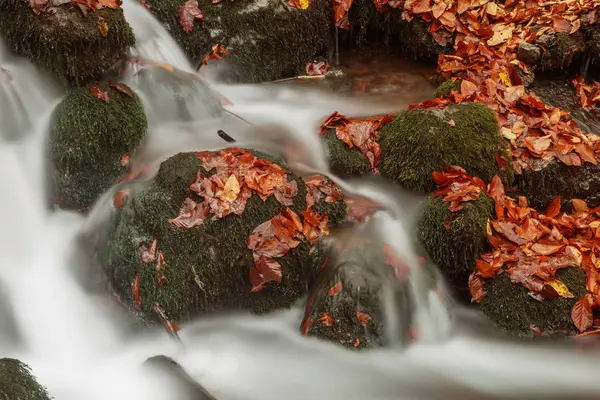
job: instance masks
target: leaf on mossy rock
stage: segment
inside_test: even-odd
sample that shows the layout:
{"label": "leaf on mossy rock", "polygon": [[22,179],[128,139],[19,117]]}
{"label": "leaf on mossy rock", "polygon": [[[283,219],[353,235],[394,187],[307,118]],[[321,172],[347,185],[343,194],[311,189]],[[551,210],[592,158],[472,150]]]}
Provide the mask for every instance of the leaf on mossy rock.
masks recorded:
{"label": "leaf on mossy rock", "polygon": [[188,34],[192,33],[194,28],[194,20],[196,19],[203,20],[203,15],[199,7],[198,0],[188,0],[180,6],[178,11],[180,24],[185,32]]}

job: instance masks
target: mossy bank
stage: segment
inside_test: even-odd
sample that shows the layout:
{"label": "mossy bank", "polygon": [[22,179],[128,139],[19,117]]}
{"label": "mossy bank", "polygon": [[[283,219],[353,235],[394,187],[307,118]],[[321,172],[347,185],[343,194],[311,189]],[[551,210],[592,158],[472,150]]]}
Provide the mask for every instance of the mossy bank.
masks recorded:
{"label": "mossy bank", "polygon": [[109,102],[100,99],[92,93],[91,87],[85,86],[72,90],[57,107],[52,116],[49,144],[49,154],[52,167],[52,201],[62,208],[80,211],[87,211],[102,193],[114,185],[121,176],[127,172],[127,167],[121,164],[122,156],[131,155],[146,133],[147,123],[143,107],[136,95],[129,89],[131,96],[105,84],[98,84],[93,86],[108,94]]}
{"label": "mossy bank", "polygon": [[212,45],[218,43],[223,44],[230,54],[226,58],[228,67],[222,76],[225,80],[241,82],[256,82],[267,81],[304,74],[305,64],[318,57],[326,55],[330,37],[330,8],[327,0],[314,0],[306,10],[298,10],[287,6],[285,2],[274,0],[261,1],[257,0],[229,1],[214,4],[209,0],[198,1],[204,18],[195,22],[194,30],[189,34],[184,31],[178,20],[178,10],[185,0],[148,0],[153,13],[167,28],[194,63],[198,64],[210,50]]}
{"label": "mossy bank", "polygon": [[[241,216],[229,214],[219,219],[206,218],[201,224],[190,229],[180,229],[167,221],[178,216],[183,201],[188,198],[200,203],[203,198],[189,189],[198,172],[207,177],[215,172],[205,171],[195,153],[181,153],[164,162],[150,185],[134,193],[126,206],[116,210],[115,219],[106,225],[99,248],[99,259],[115,289],[125,303],[133,307],[132,281],[139,276],[140,317],[154,319],[153,304],[158,303],[174,321],[185,321],[201,314],[218,310],[245,309],[260,313],[289,306],[307,291],[308,280],[322,260],[318,252],[311,252],[311,246],[304,241],[277,260],[283,266],[281,283],[271,285],[251,294],[250,268],[254,266],[252,252],[248,248],[248,237],[256,227],[276,216],[287,208],[271,195],[264,201],[254,193],[250,197]],[[164,255],[164,275],[166,279],[161,288],[156,285],[156,273],[154,265],[141,262],[140,248],[151,244],[156,239],[159,251]],[[288,180],[296,180],[298,189],[290,208],[302,218],[301,212],[306,209],[306,189],[302,180],[288,173]],[[322,205],[318,212],[327,212],[330,223],[335,224],[336,214],[342,221],[345,217],[345,202],[339,201]]]}
{"label": "mossy bank", "polygon": [[401,184],[408,189],[420,192],[430,192],[437,188],[431,174],[451,165],[461,166],[472,176],[477,176],[488,182],[497,174],[501,177],[506,186],[512,185],[513,175],[509,162],[503,170],[497,163],[497,155],[505,160],[509,160],[507,145],[499,132],[497,120],[492,110],[478,103],[451,104],[443,109],[413,109],[401,113],[391,122],[383,126],[378,133],[382,152],[379,168],[382,175]]}
{"label": "mossy bank", "polygon": [[4,358],[0,360],[0,398],[3,400],[51,400],[52,398],[43,386],[39,384],[28,366],[16,359]]}
{"label": "mossy bank", "polygon": [[[128,49],[135,45],[135,38],[131,29],[124,17],[122,9],[101,9],[94,12],[88,12],[86,17],[75,5],[67,4],[55,8],[56,12],[36,15],[27,2],[16,0],[2,0],[0,4],[0,35],[14,52],[25,57],[35,64],[46,69],[64,83],[82,85],[99,78],[118,59],[126,55]],[[102,34],[100,27],[105,23],[107,28],[106,36]]]}

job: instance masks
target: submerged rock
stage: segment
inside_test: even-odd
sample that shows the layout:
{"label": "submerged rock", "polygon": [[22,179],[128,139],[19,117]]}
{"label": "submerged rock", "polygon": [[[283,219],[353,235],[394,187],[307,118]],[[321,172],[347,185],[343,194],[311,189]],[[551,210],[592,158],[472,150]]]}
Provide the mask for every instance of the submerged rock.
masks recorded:
{"label": "submerged rock", "polygon": [[499,132],[498,123],[493,111],[483,105],[476,103],[451,104],[444,109],[413,109],[401,113],[391,122],[382,127],[379,134],[382,153],[379,168],[383,176],[399,183],[409,189],[421,192],[432,192],[436,186],[431,173],[452,165],[462,166],[472,176],[477,176],[488,182],[498,173],[508,187],[512,184],[513,173],[509,164],[503,171],[497,164],[497,155],[508,161],[507,145]]}
{"label": "submerged rock", "polygon": [[477,200],[463,203],[464,208],[458,212],[452,213],[449,209],[449,203],[443,201],[440,197],[428,199],[418,223],[418,234],[420,242],[428,253],[432,260],[453,285],[460,297],[464,300],[470,299],[468,284],[468,278],[475,267],[475,263],[480,255],[491,249],[486,236],[486,230],[488,219],[492,216],[494,204],[492,199],[486,195],[481,194]]}
{"label": "submerged rock", "polygon": [[[231,309],[245,309],[260,313],[289,306],[305,293],[308,281],[322,261],[322,257],[311,249],[311,245],[299,236],[297,245],[282,255],[275,250],[272,256],[261,269],[262,273],[269,275],[266,269],[273,259],[281,265],[280,283],[270,282],[257,287],[258,272],[250,245],[250,235],[256,228],[288,209],[272,193],[264,200],[241,182],[244,191],[235,191],[236,184],[230,187],[237,200],[229,206],[239,210],[238,201],[247,197],[247,202],[240,215],[230,213],[219,219],[208,208],[210,204],[225,206],[212,197],[201,197],[191,186],[197,179],[212,176],[215,172],[213,164],[207,172],[199,158],[230,154],[226,165],[244,168],[250,153],[235,148],[220,153],[181,153],[162,163],[156,176],[149,186],[132,193],[127,205],[116,210],[114,220],[108,224],[99,247],[99,258],[115,290],[130,308],[138,307],[142,317],[153,318],[155,304],[159,304],[169,317],[176,321],[186,321],[203,313]],[[303,180],[282,170],[283,177],[289,187],[296,186],[298,190],[289,192],[290,209],[304,222],[309,218],[301,213],[307,209],[307,191]],[[318,202],[312,209],[316,212],[329,215],[329,224],[345,219],[345,202],[338,201],[331,203]],[[260,158],[250,164],[276,169],[265,156],[255,153]],[[174,221],[190,202],[197,206],[184,217]],[[268,239],[275,229],[264,225],[263,237]],[[259,179],[274,179],[274,175],[270,174]],[[277,241],[273,238],[271,244],[276,245]]]}
{"label": "submerged rock", "polygon": [[189,34],[184,31],[178,20],[178,9],[184,3],[179,0],[147,0],[153,13],[167,28],[188,55],[195,63],[199,63],[209,52],[213,44],[223,44],[230,54],[226,57],[230,66],[222,76],[229,80],[241,82],[256,82],[267,81],[304,74],[305,65],[320,55],[326,55],[330,36],[330,10],[328,0],[314,0],[306,10],[298,10],[276,0],[252,0],[237,2],[224,1],[218,4],[212,4],[210,0],[198,1],[204,17],[201,21],[196,19],[194,29]]}
{"label": "submerged rock", "polygon": [[3,400],[49,400],[52,398],[48,393],[44,387],[40,385],[32,374],[30,368],[18,360],[8,358],[0,359],[0,398]]}
{"label": "submerged rock", "polygon": [[[72,90],[57,107],[52,116],[49,145],[49,152],[52,165],[52,199],[63,208],[85,212],[89,209],[102,193],[117,183],[118,178],[128,171],[121,161],[123,156],[132,154],[146,133],[147,123],[143,107],[136,95],[127,86],[120,86],[127,94],[106,84],[98,84],[94,86],[85,86]],[[97,89],[107,94],[109,101],[105,101],[97,97],[92,91]]]}
{"label": "submerged rock", "polygon": [[576,329],[571,318],[571,310],[573,306],[586,292],[586,276],[581,268],[569,267],[557,271],[556,275],[570,290],[574,297],[569,299],[560,297],[550,300],[538,301],[528,295],[528,290],[519,285],[512,283],[506,273],[488,281],[485,286],[487,294],[480,305],[483,312],[502,329],[513,335],[522,336],[532,336],[532,331],[530,327],[533,324],[543,332],[552,335],[566,335],[576,333]]}
{"label": "submerged rock", "polygon": [[[116,9],[104,8],[93,12],[89,11],[86,17],[76,5],[64,4],[54,8],[55,12],[44,12],[40,15],[36,15],[27,2],[16,0],[2,0],[0,4],[0,34],[13,51],[47,70],[64,83],[82,85],[98,78],[120,58],[126,55],[127,49],[135,44],[135,37],[120,8]],[[106,35],[103,35],[101,26],[107,28]]]}

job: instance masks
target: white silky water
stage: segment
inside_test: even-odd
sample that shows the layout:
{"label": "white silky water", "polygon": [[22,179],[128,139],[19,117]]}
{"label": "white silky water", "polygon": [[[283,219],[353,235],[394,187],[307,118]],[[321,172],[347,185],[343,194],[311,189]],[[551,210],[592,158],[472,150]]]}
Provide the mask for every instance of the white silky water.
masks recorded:
{"label": "white silky water", "polygon": [[[445,288],[437,272],[419,267],[410,237],[420,200],[381,180],[343,181],[329,173],[323,147],[316,133],[321,120],[336,111],[350,115],[371,115],[396,111],[382,104],[351,101],[317,92],[267,85],[228,86],[205,80],[193,72],[183,54],[161,25],[133,0],[126,1],[123,7],[141,45],[132,53],[176,66],[175,72],[122,76],[140,96],[148,113],[149,133],[135,162],[156,167],[163,160],[180,151],[211,150],[226,146],[216,131],[221,128],[237,140],[236,145],[258,148],[283,154],[298,174],[319,172],[328,175],[349,193],[375,199],[387,208],[368,223],[375,234],[385,238],[411,266],[409,289],[390,286],[389,290],[409,290],[415,305],[408,316],[401,313],[390,299],[385,304],[388,327],[399,327],[410,318],[419,333],[419,341],[407,346],[388,328],[388,347],[371,351],[349,351],[334,344],[300,336],[298,327],[302,316],[297,308],[260,317],[238,312],[202,318],[182,326],[179,344],[162,330],[140,332],[130,329],[130,318],[107,297],[86,290],[78,278],[80,271],[91,267],[84,258],[72,256],[82,245],[77,236],[103,221],[111,204],[103,197],[88,216],[46,208],[44,146],[53,109],[61,97],[51,89],[51,79],[0,47],[0,67],[11,70],[17,61],[23,68],[7,82],[0,81],[0,93],[12,93],[0,98],[0,109],[20,109],[29,104],[36,112],[8,113],[17,119],[0,120],[0,137],[12,139],[0,142],[0,255],[0,357],[15,357],[30,365],[39,380],[57,400],[103,400],[194,399],[183,392],[181,382],[143,370],[142,363],[151,356],[164,355],[174,359],[216,399],[231,400],[383,399],[600,399],[600,354],[575,352],[572,347],[509,340],[502,337],[478,315],[454,306],[450,300],[443,305],[436,294]],[[173,105],[173,89],[192,88],[191,95],[177,105]],[[219,96],[225,96],[232,104],[221,108]]]}

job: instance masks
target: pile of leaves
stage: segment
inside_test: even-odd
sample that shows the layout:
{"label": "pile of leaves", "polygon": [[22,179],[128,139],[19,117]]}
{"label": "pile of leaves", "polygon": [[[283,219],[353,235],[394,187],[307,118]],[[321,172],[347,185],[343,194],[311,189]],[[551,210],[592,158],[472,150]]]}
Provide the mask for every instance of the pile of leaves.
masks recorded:
{"label": "pile of leaves", "polygon": [[391,121],[394,116],[388,115],[378,116],[363,120],[349,118],[335,112],[321,125],[321,135],[324,135],[331,128],[335,129],[336,137],[347,145],[349,149],[356,147],[366,158],[370,168],[375,174],[379,173],[378,167],[381,155],[381,148],[377,141],[379,129],[385,124]]}
{"label": "pile of leaves", "polygon": [[123,1],[119,0],[28,0],[29,5],[36,15],[40,15],[43,13],[51,14],[56,12],[56,8],[67,4],[71,4],[76,6],[80,9],[84,16],[87,16],[88,11],[95,11],[104,8],[110,8],[115,9],[120,7]]}
{"label": "pile of leaves", "polygon": [[442,97],[424,102],[416,106],[421,108],[443,106],[452,102],[475,101],[486,105],[497,113],[503,136],[510,141],[511,156],[514,169],[519,174],[526,170],[541,170],[554,158],[568,165],[580,166],[585,162],[597,163],[599,147],[598,138],[591,134],[582,132],[566,111],[548,107],[534,94],[526,93],[520,76],[529,73],[528,67],[516,58],[520,42],[531,43],[542,34],[553,31],[572,33],[578,30],[582,24],[595,22],[600,3],[588,0],[551,2],[537,0],[519,1],[507,1],[502,4],[488,0],[466,0],[454,2],[439,0],[408,0],[385,4],[395,8],[403,7],[403,15],[408,21],[416,15],[429,23],[429,30],[438,44],[447,45],[454,37],[454,53],[450,55],[439,55],[438,70],[446,79],[460,80],[460,90],[452,90],[447,98]]}
{"label": "pile of leaves", "polygon": [[600,206],[591,210],[583,200],[572,199],[574,212],[570,214],[560,212],[561,202],[558,196],[543,213],[528,206],[527,198],[521,196],[516,200],[506,195],[501,179],[496,175],[487,187],[477,178],[470,177],[460,168],[454,166],[436,174],[436,180],[441,186],[437,193],[444,196],[443,200],[450,203],[450,209],[456,211],[461,203],[476,200],[481,192],[488,195],[494,200],[495,214],[489,222],[486,235],[493,250],[480,256],[469,279],[469,286],[473,301],[479,302],[485,297],[484,278],[493,278],[506,272],[512,283],[520,285],[527,289],[531,297],[539,301],[558,297],[573,298],[572,294],[563,282],[555,277],[557,270],[568,267],[580,267],[586,272],[588,293],[578,300],[572,310],[572,320],[579,331],[589,330],[594,324],[593,310],[600,307],[600,274],[597,269],[600,258]]}
{"label": "pile of leaves", "polygon": [[580,105],[585,108],[588,109],[596,107],[600,102],[600,82],[596,82],[596,81],[591,84],[586,84],[584,80],[581,76],[577,75],[571,82],[575,88],[578,100]]}

